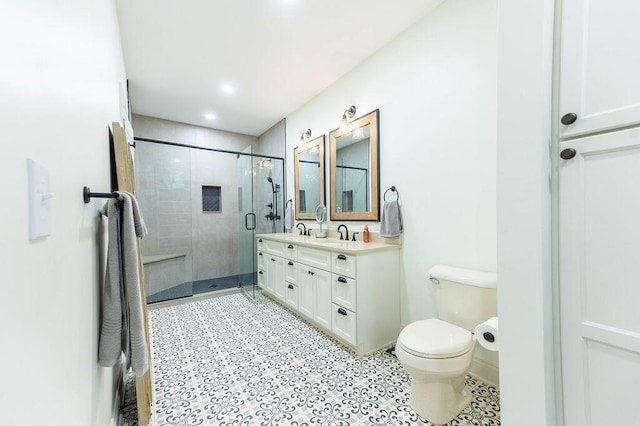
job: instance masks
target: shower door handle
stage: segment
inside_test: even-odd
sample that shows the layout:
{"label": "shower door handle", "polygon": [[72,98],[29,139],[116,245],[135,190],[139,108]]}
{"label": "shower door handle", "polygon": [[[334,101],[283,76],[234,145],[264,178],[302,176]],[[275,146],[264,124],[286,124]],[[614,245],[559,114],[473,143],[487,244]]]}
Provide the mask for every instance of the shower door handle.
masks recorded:
{"label": "shower door handle", "polygon": [[[255,230],[256,226],[256,215],[253,213],[249,213],[245,214],[245,226],[246,230]],[[249,227],[248,220],[249,216],[252,216],[252,223],[251,227]]]}

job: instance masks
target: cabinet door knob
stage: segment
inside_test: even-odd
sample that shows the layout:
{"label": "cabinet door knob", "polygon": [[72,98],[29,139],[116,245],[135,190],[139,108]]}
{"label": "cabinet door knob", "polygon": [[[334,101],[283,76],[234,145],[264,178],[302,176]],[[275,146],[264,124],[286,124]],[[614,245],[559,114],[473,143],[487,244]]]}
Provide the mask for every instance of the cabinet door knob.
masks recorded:
{"label": "cabinet door knob", "polygon": [[289,244],[287,248],[289,249],[293,249],[294,248],[293,245]]}
{"label": "cabinet door knob", "polygon": [[294,289],[294,286],[291,284],[289,284],[288,287],[290,289]]}
{"label": "cabinet door knob", "polygon": [[341,254],[340,253],[337,257],[337,259],[341,260],[345,260],[347,259],[345,255]]}
{"label": "cabinet door knob", "polygon": [[562,124],[564,125],[568,125],[572,124],[576,121],[578,117],[576,113],[570,112],[572,113],[568,113],[562,116],[561,121]]}
{"label": "cabinet door knob", "polygon": [[345,309],[341,308],[339,308],[337,312],[342,315],[347,316],[347,313]]}
{"label": "cabinet door knob", "polygon": [[263,274],[263,271],[261,270],[257,272],[260,274]]}
{"label": "cabinet door knob", "polygon": [[338,276],[337,281],[343,283],[347,283],[347,280],[343,277],[339,277]]}
{"label": "cabinet door knob", "polygon": [[289,261],[288,264],[289,266],[293,266],[295,264],[291,261]]}
{"label": "cabinet door knob", "polygon": [[568,148],[561,151],[560,156],[563,160],[568,160],[573,158],[576,154],[576,150],[572,148]]}
{"label": "cabinet door knob", "polygon": [[275,259],[273,258],[271,258],[271,261],[275,262]]}
{"label": "cabinet door knob", "polygon": [[260,239],[257,241],[261,243],[264,241],[261,239]]}
{"label": "cabinet door knob", "polygon": [[258,255],[261,256],[264,254],[261,252],[259,252]]}

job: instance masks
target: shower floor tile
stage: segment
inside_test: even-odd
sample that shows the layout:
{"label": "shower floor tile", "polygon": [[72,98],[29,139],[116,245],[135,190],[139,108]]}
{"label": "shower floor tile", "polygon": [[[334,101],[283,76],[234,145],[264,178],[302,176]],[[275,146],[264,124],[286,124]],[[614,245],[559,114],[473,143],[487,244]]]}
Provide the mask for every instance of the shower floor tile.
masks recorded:
{"label": "shower floor tile", "polygon": [[[154,425],[431,425],[420,417],[409,407],[409,377],[394,356],[383,350],[361,358],[319,330],[261,294],[252,300],[238,293],[149,311],[155,395],[152,411]],[[484,426],[500,424],[499,392],[495,387],[487,385],[468,375],[465,381],[475,398],[449,425],[469,425]]]}
{"label": "shower floor tile", "polygon": [[174,286],[170,288],[147,296],[147,304],[188,297],[195,295],[233,288],[238,288],[240,282],[248,285],[258,281],[254,273],[249,273],[224,277],[207,279],[187,282]]}

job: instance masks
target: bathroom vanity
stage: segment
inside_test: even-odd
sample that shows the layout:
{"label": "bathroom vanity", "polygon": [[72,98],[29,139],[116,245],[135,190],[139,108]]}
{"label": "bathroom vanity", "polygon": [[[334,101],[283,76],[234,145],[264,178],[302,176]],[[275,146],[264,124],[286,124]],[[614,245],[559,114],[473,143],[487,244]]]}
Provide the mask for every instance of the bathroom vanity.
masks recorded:
{"label": "bathroom vanity", "polygon": [[399,245],[375,242],[367,243],[284,234],[261,234],[257,238],[258,284],[265,294],[345,344],[359,355],[367,354],[394,343],[400,331]]}

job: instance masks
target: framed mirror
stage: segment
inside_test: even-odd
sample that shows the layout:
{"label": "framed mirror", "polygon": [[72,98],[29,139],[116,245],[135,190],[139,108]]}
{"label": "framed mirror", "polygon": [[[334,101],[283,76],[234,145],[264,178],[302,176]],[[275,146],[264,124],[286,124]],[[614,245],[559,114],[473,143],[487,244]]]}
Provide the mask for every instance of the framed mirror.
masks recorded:
{"label": "framed mirror", "polygon": [[330,134],[330,184],[331,188],[330,213],[331,220],[355,220],[378,221],[379,217],[379,124],[379,110],[376,110],[350,122],[347,134],[342,134],[341,129],[333,130]]}
{"label": "framed mirror", "polygon": [[322,135],[294,149],[295,198],[295,219],[300,220],[305,219],[316,220],[316,208],[320,205],[325,205],[325,171],[324,161],[325,153],[324,149],[325,145],[325,137]]}

